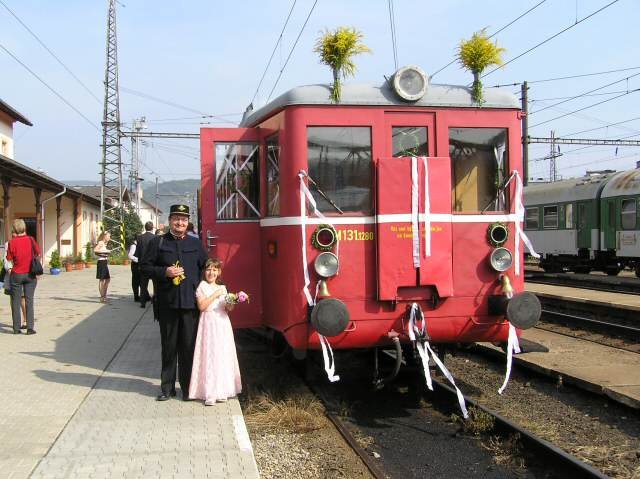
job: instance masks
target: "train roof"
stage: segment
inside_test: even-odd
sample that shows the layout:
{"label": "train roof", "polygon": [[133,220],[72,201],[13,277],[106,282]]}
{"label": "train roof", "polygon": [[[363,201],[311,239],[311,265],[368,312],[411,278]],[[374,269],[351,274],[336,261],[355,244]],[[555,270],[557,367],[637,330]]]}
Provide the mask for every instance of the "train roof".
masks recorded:
{"label": "train roof", "polygon": [[[329,98],[331,85],[323,84],[300,86],[287,91],[269,103],[254,111],[248,111],[240,124],[241,127],[254,126],[283,108],[295,105],[376,106],[427,107],[443,107],[478,108],[477,104],[471,97],[471,89],[465,86],[442,84],[429,84],[425,94],[420,100],[413,102],[403,101],[395,92],[386,80],[382,85],[377,86],[369,84],[343,84],[340,105],[333,104]],[[517,97],[509,91],[491,88],[484,90],[484,97],[483,108],[510,109],[520,109],[521,105]]]}
{"label": "train roof", "polygon": [[600,191],[603,187],[616,173],[612,172],[597,175],[593,175],[547,183],[530,183],[524,190],[524,201],[525,205],[534,205],[551,204],[576,201],[581,200],[589,200],[596,199]]}
{"label": "train roof", "polygon": [[633,169],[635,170],[630,170],[619,172],[610,177],[605,186],[602,192],[602,198],[633,195],[640,195],[640,169]]}

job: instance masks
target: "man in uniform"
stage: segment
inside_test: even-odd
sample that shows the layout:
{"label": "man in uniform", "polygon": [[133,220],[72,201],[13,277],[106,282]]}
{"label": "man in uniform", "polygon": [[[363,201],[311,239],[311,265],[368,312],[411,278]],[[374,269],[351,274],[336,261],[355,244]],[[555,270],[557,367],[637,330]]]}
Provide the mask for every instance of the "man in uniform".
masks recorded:
{"label": "man in uniform", "polygon": [[195,291],[201,279],[202,270],[207,259],[207,255],[200,241],[186,234],[189,217],[189,207],[185,205],[171,205],[169,217],[170,232],[155,237],[149,242],[143,253],[140,267],[141,273],[155,280],[158,287],[156,294],[158,305],[158,319],[160,327],[162,352],[161,393],[155,398],[159,401],[165,401],[175,394],[176,358],[178,369],[178,378],[182,391],[182,400],[188,400],[194,350],[198,327],[199,314],[195,296]]}
{"label": "man in uniform", "polygon": [[[154,222],[148,221],[144,224],[145,232],[137,236],[136,241],[136,246],[135,255],[138,259],[138,262],[140,262],[149,243],[155,236],[153,232],[154,226]],[[140,272],[139,275],[139,299],[141,308],[145,308],[147,303],[151,298],[148,291],[149,276],[145,275]]]}

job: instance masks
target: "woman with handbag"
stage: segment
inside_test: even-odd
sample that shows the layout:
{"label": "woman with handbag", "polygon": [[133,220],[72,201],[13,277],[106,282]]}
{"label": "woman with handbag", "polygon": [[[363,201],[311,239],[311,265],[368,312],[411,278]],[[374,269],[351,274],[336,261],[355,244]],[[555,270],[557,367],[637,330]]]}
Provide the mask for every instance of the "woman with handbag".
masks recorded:
{"label": "woman with handbag", "polygon": [[7,252],[7,259],[12,262],[12,268],[10,273],[11,283],[11,305],[14,334],[20,334],[21,316],[21,300],[24,292],[26,306],[27,328],[26,335],[35,334],[34,325],[34,297],[37,284],[36,276],[42,273],[42,267],[38,260],[41,255],[40,247],[35,240],[26,234],[26,223],[21,219],[13,220],[12,231],[16,236],[9,241]]}
{"label": "woman with handbag", "polygon": [[[8,246],[9,242],[7,241],[3,246],[3,268],[1,273],[0,271],[0,281],[4,283],[4,294],[10,296],[11,292],[10,270],[11,270],[13,266],[11,261],[9,261],[6,257],[8,250]],[[20,329],[27,329],[26,316],[26,303],[23,289],[23,295],[21,301],[21,316],[22,320]],[[15,233],[12,233],[12,238],[16,237]]]}

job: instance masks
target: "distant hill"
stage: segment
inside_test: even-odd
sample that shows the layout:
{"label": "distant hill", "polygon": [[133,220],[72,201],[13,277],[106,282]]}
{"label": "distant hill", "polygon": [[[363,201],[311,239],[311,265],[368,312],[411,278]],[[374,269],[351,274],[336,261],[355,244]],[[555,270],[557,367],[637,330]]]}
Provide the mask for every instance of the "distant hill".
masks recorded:
{"label": "distant hill", "polygon": [[[158,184],[158,208],[163,212],[161,216],[161,222],[166,220],[171,204],[185,204],[189,205],[192,213],[192,217],[195,221],[197,190],[200,186],[200,179],[186,179],[182,180],[169,181]],[[154,206],[156,197],[156,190],[155,183],[153,183],[143,189],[143,199]]]}

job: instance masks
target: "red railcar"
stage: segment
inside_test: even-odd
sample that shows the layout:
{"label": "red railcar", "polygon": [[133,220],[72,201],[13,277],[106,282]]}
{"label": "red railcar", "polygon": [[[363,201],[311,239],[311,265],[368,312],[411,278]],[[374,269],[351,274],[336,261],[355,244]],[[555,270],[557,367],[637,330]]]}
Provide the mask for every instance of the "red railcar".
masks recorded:
{"label": "red railcar", "polygon": [[521,114],[518,101],[510,92],[487,89],[482,107],[472,101],[468,87],[428,84],[424,76],[411,84],[399,74],[381,86],[344,85],[340,104],[332,104],[326,84],[294,88],[257,111],[248,111],[239,128],[201,128],[201,230],[210,254],[223,260],[225,281],[230,289],[242,289],[251,294],[251,303],[234,311],[231,318],[235,328],[264,326],[280,332],[295,350],[319,349],[321,332],[335,349],[387,346],[396,332],[407,341],[408,308],[416,302],[424,312],[427,334],[432,342],[506,342],[510,321],[519,328],[531,326],[540,314],[535,298],[523,291],[521,232]]}

